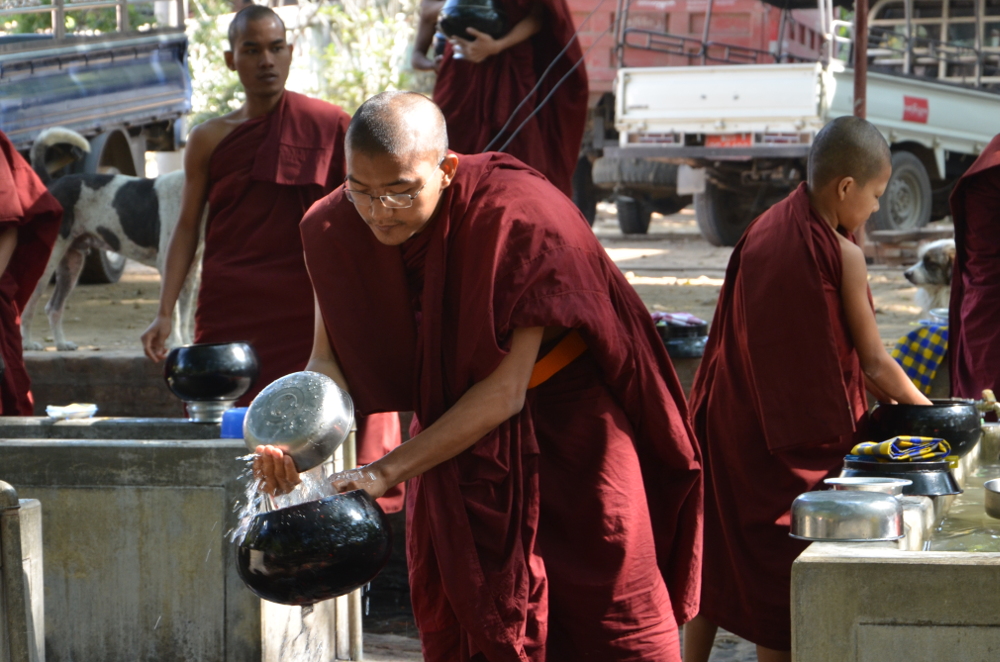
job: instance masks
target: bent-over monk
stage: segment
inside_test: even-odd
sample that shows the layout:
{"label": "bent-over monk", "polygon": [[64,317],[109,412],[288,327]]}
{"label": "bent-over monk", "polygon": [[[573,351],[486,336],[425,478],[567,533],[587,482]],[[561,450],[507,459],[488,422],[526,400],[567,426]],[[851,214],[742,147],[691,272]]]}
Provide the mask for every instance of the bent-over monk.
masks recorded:
{"label": "bent-over monk", "polygon": [[[375,496],[406,479],[411,596],[426,661],[679,660],[677,625],[697,611],[701,497],[699,456],[686,422],[680,385],[647,310],[587,227],[572,202],[532,170],[507,155],[465,156],[449,152],[444,117],[430,100],[413,93],[385,93],[368,100],[353,117],[347,136],[348,183],[313,207],[302,222],[303,240],[319,307],[310,368],[328,374],[349,390],[361,412],[414,409],[413,438],[375,463],[332,479],[336,490],[364,489]],[[299,482],[290,459],[272,447],[260,447],[257,468],[268,489],[285,492]]]}
{"label": "bent-over monk", "polygon": [[700,614],[685,627],[685,662],[707,662],[718,625],[756,644],[760,661],[790,660],[790,579],[792,562],[809,544],[789,537],[789,510],[795,497],[814,488],[841,468],[844,457],[862,437],[866,421],[866,386],[879,400],[921,404],[929,403],[886,351],[878,333],[863,254],[852,238],[876,209],[891,174],[889,145],[873,125],[855,117],[840,117],[819,131],[809,154],[808,181],[752,223],[731,256],[705,353],[691,393],[692,421],[705,461],[705,553]]}
{"label": "bent-over monk", "polygon": [[[305,266],[298,224],[310,206],[343,182],[346,173],[343,140],[350,117],[340,107],[285,90],[293,50],[280,17],[266,6],[250,5],[236,14],[229,28],[230,50],[225,53],[227,67],[237,72],[246,93],[246,102],[236,111],[204,122],[192,130],[185,153],[185,182],[181,215],[170,243],[157,317],[142,336],[146,354],[156,362],[165,358],[173,308],[197,250],[204,207],[208,204],[202,277],[195,319],[195,343],[247,341],[255,348],[262,370],[254,388],[239,401],[244,405],[273,380],[304,368],[312,346],[313,310],[312,286]],[[358,456],[372,462],[399,443],[399,418],[393,413],[359,421]],[[397,493],[395,503],[382,502],[388,510],[399,510],[403,502]]]}

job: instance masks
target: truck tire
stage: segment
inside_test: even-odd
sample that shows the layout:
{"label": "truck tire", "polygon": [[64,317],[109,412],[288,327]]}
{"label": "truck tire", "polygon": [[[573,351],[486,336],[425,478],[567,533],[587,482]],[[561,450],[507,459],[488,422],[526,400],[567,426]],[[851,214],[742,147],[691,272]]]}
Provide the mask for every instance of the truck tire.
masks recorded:
{"label": "truck tire", "polygon": [[624,235],[647,234],[653,208],[650,202],[642,196],[618,196],[615,201],[619,226]]}
{"label": "truck tire", "polygon": [[593,183],[591,175],[592,164],[586,156],[582,156],[578,161],[572,180],[572,200],[592,227],[596,217],[597,203],[600,197],[596,188]]}
{"label": "truck tire", "polygon": [[78,282],[85,284],[113,284],[120,280],[126,265],[126,258],[113,252],[95,248],[91,250],[86,259]]}
{"label": "truck tire", "polygon": [[880,200],[880,209],[871,216],[869,227],[878,230],[908,230],[923,227],[930,221],[933,201],[930,179],[922,161],[911,152],[898,151],[892,154],[892,174],[884,194]]}
{"label": "truck tire", "polygon": [[705,240],[715,246],[735,246],[738,242],[747,226],[751,223],[755,216],[751,207],[754,199],[720,188],[711,182],[706,182],[705,192],[694,195],[694,200],[697,224]]}
{"label": "truck tire", "polygon": [[676,189],[677,165],[638,158],[630,158],[622,159],[605,156],[597,159],[592,166],[592,180],[595,186],[608,189],[619,187],[652,191],[666,195],[672,195]]}

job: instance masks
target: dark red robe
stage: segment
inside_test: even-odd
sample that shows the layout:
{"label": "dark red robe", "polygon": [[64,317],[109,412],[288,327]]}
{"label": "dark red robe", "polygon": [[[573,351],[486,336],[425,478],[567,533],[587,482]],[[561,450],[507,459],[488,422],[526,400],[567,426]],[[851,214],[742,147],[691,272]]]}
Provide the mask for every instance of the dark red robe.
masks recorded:
{"label": "dark red robe", "polygon": [[1000,389],[1000,261],[1000,136],[996,136],[957,184],[950,198],[957,252],[953,273],[949,321],[949,351],[952,396],[981,399],[983,389]]}
{"label": "dark red robe", "polygon": [[701,496],[699,455],[686,424],[683,393],[647,310],[566,197],[509,155],[461,156],[456,178],[444,193],[439,212],[424,231],[399,248],[381,245],[339,189],[313,207],[301,223],[306,257],[334,349],[359,408],[366,413],[413,408],[419,421],[413,431],[432,424],[473,385],[491,375],[508,351],[514,329],[555,325],[579,330],[589,351],[528,394],[524,409],[462,453],[409,482],[407,502],[411,596],[425,656],[428,661],[679,660],[676,625],[697,613]]}
{"label": "dark red robe", "polygon": [[0,161],[0,231],[12,226],[18,228],[17,246],[0,280],[0,350],[6,368],[0,382],[0,415],[33,416],[33,401],[30,391],[30,380],[24,364],[20,323],[20,315],[45,269],[60,228],[63,210],[27,162],[17,151],[6,135],[0,132],[0,148],[3,157]]}
{"label": "dark red robe", "polygon": [[811,208],[804,183],[786,199],[772,207],[749,227],[730,259],[705,352],[691,392],[692,423],[702,449],[706,473],[704,557],[701,614],[714,623],[750,641],[777,650],[790,650],[790,578],[792,562],[809,544],[789,538],[789,508],[797,495],[817,488],[824,478],[837,473],[855,441],[866,414],[864,379],[841,305],[842,260],[837,235]]}
{"label": "dark red robe", "polygon": [[[505,143],[512,133],[542,102],[564,76],[568,76],[534,118],[529,121],[504,151],[539,171],[567,196],[571,195],[571,180],[577,162],[587,114],[588,82],[583,63],[570,73],[571,68],[583,58],[578,40],[571,42],[575,29],[567,0],[538,0],[544,5],[544,22],[540,32],[533,37],[477,64],[454,58],[451,44],[447,46],[434,89],[433,99],[440,107],[446,116],[450,146],[456,152],[471,154],[482,152],[497,136],[523,99],[530,97],[503,134],[489,148],[496,151]],[[536,0],[493,0],[506,14],[508,28],[512,27],[527,15]],[[555,64],[533,96],[531,91],[544,71],[555,60]],[[567,50],[556,60],[557,55],[568,44]]]}
{"label": "dark red robe", "polygon": [[[216,147],[210,162],[209,218],[207,222],[201,286],[196,314],[195,343],[246,341],[253,346],[261,362],[261,373],[252,390],[238,403],[243,406],[275,379],[304,368],[311,353],[314,323],[314,303],[311,282],[305,266],[298,223],[311,205],[343,182],[346,176],[344,138],[350,117],[337,106],[286,90],[278,107],[267,115],[244,122]],[[376,459],[400,442],[399,423],[396,414],[386,414],[381,420],[359,421],[358,458]],[[402,503],[401,491],[393,502],[382,502],[388,511],[400,510]]]}

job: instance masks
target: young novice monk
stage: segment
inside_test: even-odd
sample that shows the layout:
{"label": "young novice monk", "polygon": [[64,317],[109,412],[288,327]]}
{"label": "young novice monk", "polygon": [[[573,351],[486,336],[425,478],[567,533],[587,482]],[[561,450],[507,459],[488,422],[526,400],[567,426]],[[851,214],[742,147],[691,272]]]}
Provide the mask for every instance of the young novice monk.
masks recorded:
{"label": "young novice monk", "polygon": [[889,147],[876,128],[858,117],[841,117],[818,132],[809,156],[808,181],[752,223],[731,257],[707,347],[691,395],[692,422],[703,453],[706,479],[703,582],[699,615],[685,627],[685,662],[707,662],[718,625],[756,644],[760,662],[790,659],[790,565],[808,544],[789,537],[789,507],[798,494],[822,487],[821,480],[838,472],[844,457],[861,438],[866,411],[865,386],[880,400],[929,404],[887,353],[879,336],[867,282],[865,258],[851,237],[877,208],[891,173]]}

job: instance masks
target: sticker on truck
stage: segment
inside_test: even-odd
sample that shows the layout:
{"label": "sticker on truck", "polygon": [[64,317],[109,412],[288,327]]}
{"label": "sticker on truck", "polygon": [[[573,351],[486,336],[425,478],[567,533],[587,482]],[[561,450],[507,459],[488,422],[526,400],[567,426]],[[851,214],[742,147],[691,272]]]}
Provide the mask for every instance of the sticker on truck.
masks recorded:
{"label": "sticker on truck", "polygon": [[705,135],[705,147],[716,148],[751,147],[753,144],[752,133],[739,133],[737,134],[719,134]]}
{"label": "sticker on truck", "polygon": [[918,97],[904,96],[903,121],[927,124],[929,116],[929,103],[928,99]]}

